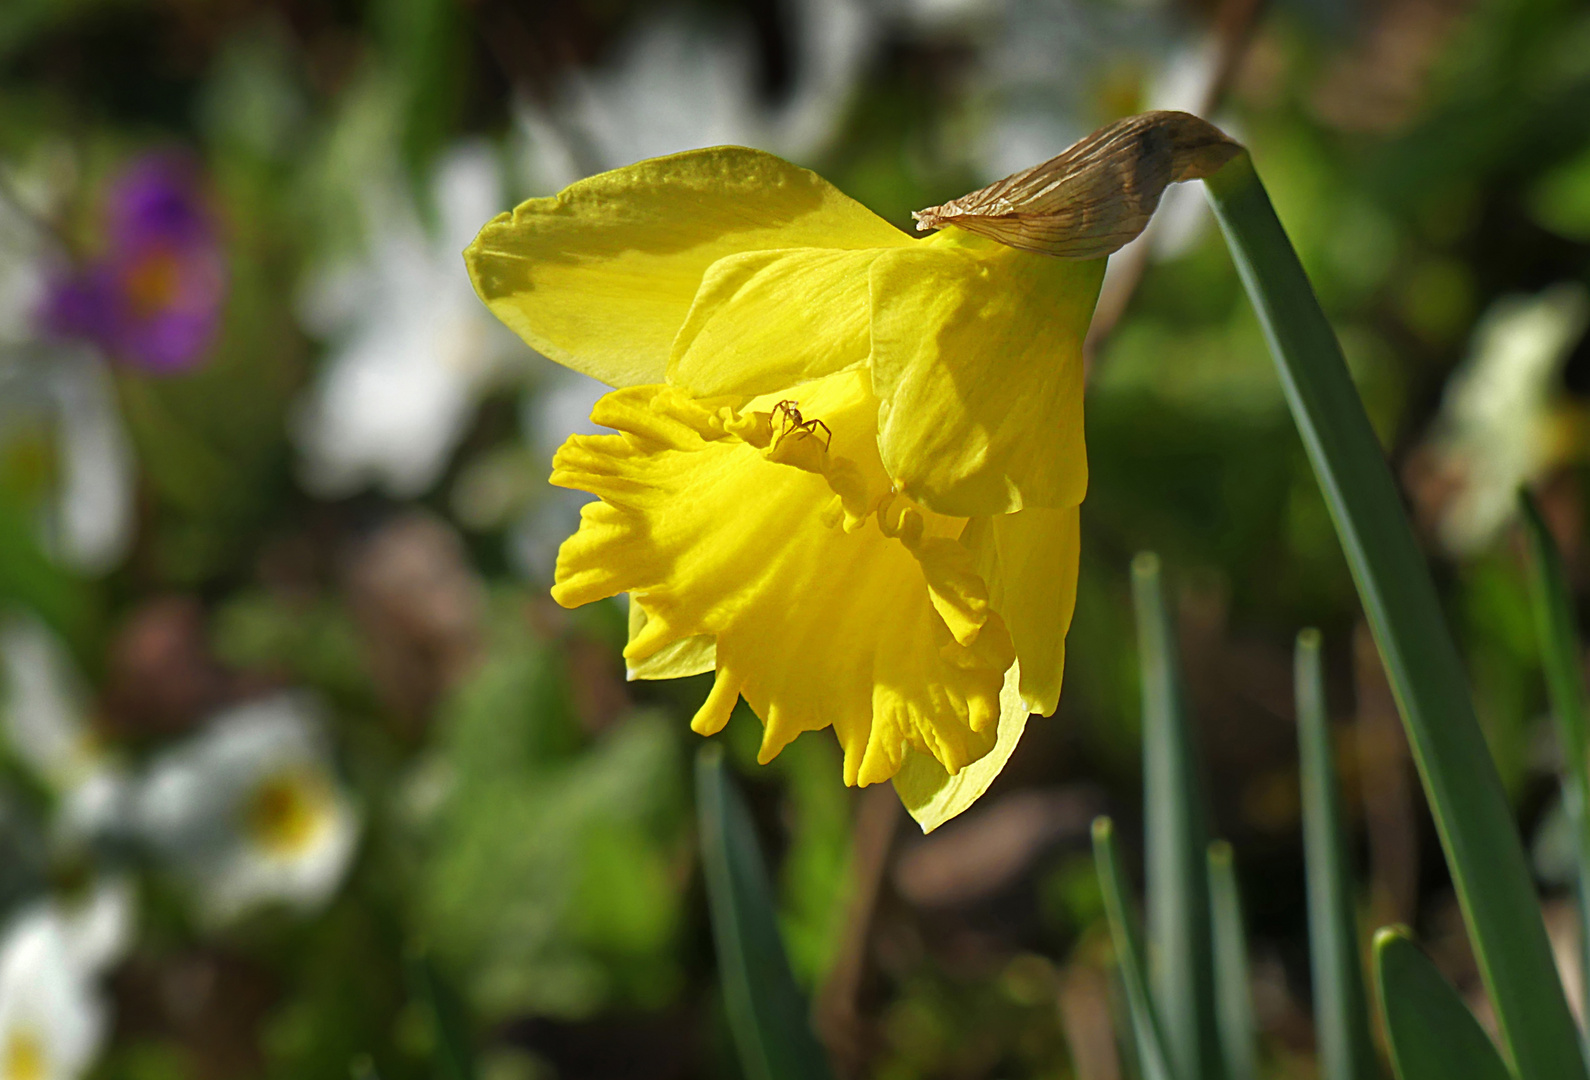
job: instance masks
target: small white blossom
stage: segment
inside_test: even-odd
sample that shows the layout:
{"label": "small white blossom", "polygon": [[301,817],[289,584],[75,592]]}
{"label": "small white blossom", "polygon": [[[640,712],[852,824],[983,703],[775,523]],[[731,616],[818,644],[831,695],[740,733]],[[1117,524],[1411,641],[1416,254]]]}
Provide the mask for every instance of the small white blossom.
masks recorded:
{"label": "small white blossom", "polygon": [[439,226],[431,233],[395,173],[389,183],[372,182],[363,192],[368,249],[363,261],[327,271],[309,284],[301,312],[306,327],[332,342],[331,352],[295,417],[292,432],[302,455],[301,476],[309,490],[325,496],[347,495],[373,484],[396,497],[420,496],[437,482],[472,419],[480,399],[515,357],[529,355],[476,298],[460,254],[483,223],[505,208],[495,155],[484,143],[457,147],[439,163],[432,186]]}
{"label": "small white blossom", "polygon": [[40,542],[52,556],[73,569],[92,574],[107,572],[123,559],[133,536],[134,465],[130,441],[118,408],[113,380],[102,358],[88,345],[31,344],[0,348],[0,446],[31,442],[37,455],[47,461],[51,488],[41,506]]}
{"label": "small white blossom", "polygon": [[205,731],[156,760],[137,798],[135,815],[140,833],[195,888],[204,915],[214,923],[226,922],[270,902],[310,911],[326,902],[342,882],[360,832],[356,813],[333,772],[329,751],[308,702],[299,695],[282,695],[229,709],[214,719]]}
{"label": "small white blossom", "polygon": [[131,948],[135,930],[135,896],[131,880],[118,876],[101,879],[79,894],[53,897],[31,908],[35,916],[52,920],[57,928],[69,961],[81,972],[90,977],[102,974],[117,964]]}
{"label": "small white blossom", "polygon": [[0,1076],[7,1080],[72,1080],[83,1075],[92,1064],[104,1036],[105,1010],[92,985],[93,973],[79,964],[59,918],[48,905],[30,909],[12,922],[0,942]]}
{"label": "small white blossom", "polygon": [[878,40],[877,20],[868,5],[854,0],[805,0],[790,9],[791,80],[780,101],[767,102],[759,86],[749,26],[705,22],[682,12],[664,12],[641,23],[602,67],[568,76],[550,108],[522,100],[519,119],[537,186],[553,191],[588,173],[627,165],[637,160],[711,145],[730,144],[757,147],[799,161],[823,151],[837,132]]}
{"label": "small white blossom", "polygon": [[41,224],[65,189],[60,173],[70,157],[55,146],[22,171],[0,162],[1,177],[27,205],[0,199],[0,445],[33,438],[54,461],[54,488],[40,524],[43,543],[52,555],[76,570],[97,574],[113,568],[125,554],[132,537],[134,466],[130,440],[118,408],[114,384],[104,359],[88,345],[41,342],[36,317],[45,300],[54,240]]}
{"label": "small white blossom", "polygon": [[1455,487],[1441,509],[1437,528],[1444,546],[1454,554],[1469,554],[1489,545],[1514,513],[1519,487],[1538,478],[1563,452],[1561,431],[1554,421],[1562,396],[1560,383],[1564,362],[1590,322],[1590,298],[1581,284],[1563,282],[1533,296],[1509,296],[1496,301],[1481,320],[1473,336],[1470,353],[1450,378],[1427,444],[1443,480]]}
{"label": "small white blossom", "polygon": [[6,733],[14,755],[38,777],[59,792],[67,792],[97,777],[107,767],[105,758],[85,721],[87,695],[75,666],[62,643],[44,623],[32,615],[16,613],[0,619],[0,698]]}

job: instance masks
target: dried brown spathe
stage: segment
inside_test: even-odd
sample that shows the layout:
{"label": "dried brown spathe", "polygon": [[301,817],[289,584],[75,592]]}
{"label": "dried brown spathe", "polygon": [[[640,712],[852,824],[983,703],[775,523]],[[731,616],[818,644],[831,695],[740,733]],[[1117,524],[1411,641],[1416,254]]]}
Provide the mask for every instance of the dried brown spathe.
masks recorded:
{"label": "dried brown spathe", "polygon": [[1142,233],[1168,184],[1209,176],[1243,149],[1208,122],[1185,112],[1155,111],[1126,118],[1095,131],[1054,158],[942,205],[913,213],[919,231],[955,225],[1015,248],[1072,259],[1098,258],[1114,252]]}

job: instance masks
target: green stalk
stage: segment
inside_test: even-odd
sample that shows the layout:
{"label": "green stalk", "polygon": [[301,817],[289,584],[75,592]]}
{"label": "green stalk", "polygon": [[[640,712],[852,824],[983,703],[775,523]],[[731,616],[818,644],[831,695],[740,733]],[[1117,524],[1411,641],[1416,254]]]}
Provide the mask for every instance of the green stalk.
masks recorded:
{"label": "green stalk", "polygon": [[1208,195],[1270,345],[1293,417],[1325,496],[1391,682],[1444,848],[1479,964],[1507,1048],[1521,1080],[1585,1080],[1586,1073],[1512,812],[1479,727],[1461,664],[1386,462],[1347,370],[1338,343],[1246,153],[1240,154],[1206,181]]}
{"label": "green stalk", "polygon": [[1577,892],[1580,933],[1581,989],[1586,1000],[1590,1000],[1590,823],[1587,819],[1587,799],[1590,795],[1590,745],[1586,732],[1587,701],[1581,661],[1582,649],[1572,604],[1572,593],[1556,546],[1534,502],[1527,492],[1520,492],[1520,503],[1531,557],[1529,580],[1532,603],[1548,693],[1566,760],[1562,797],[1571,822],[1577,854]]}
{"label": "green stalk", "polygon": [[1257,1025],[1255,1021],[1249,971],[1250,967],[1239,891],[1234,870],[1232,846],[1226,841],[1217,839],[1209,846],[1208,855],[1217,996],[1216,1003],[1224,1059],[1229,1080],[1258,1080]]}
{"label": "green stalk", "polygon": [[1147,983],[1142,945],[1130,903],[1131,893],[1114,839],[1113,822],[1107,817],[1098,817],[1092,823],[1092,836],[1096,863],[1118,971],[1124,991],[1142,1080],[1183,1080],[1170,1064],[1160,1019]]}
{"label": "green stalk", "polygon": [[1320,668],[1320,634],[1311,628],[1298,635],[1295,660],[1295,686],[1300,752],[1302,809],[1308,893],[1308,916],[1317,1040],[1322,1080],[1370,1080],[1379,1073],[1369,1030],[1367,1000],[1360,957],[1353,881],[1347,858],[1341,806]]}
{"label": "green stalk", "polygon": [[1132,572],[1142,690],[1142,740],[1144,756],[1145,886],[1151,985],[1171,1066],[1179,1077],[1213,1080],[1223,1075],[1216,1015],[1207,854],[1208,836],[1194,748],[1181,682],[1176,636],[1164,602],[1158,557],[1144,552],[1133,561]]}

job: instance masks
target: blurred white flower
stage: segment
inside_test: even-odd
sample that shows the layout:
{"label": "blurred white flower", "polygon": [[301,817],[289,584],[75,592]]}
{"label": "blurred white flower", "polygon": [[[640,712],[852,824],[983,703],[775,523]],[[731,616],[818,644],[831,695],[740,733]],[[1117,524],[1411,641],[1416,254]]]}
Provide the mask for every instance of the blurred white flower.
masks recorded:
{"label": "blurred white flower", "polygon": [[355,848],[359,830],[358,818],[335,774],[319,723],[305,697],[287,694],[232,708],[217,716],[204,731],[155,761],[136,801],[137,827],[147,842],[195,887],[204,916],[219,924],[272,902],[307,911],[327,902],[342,881]]}
{"label": "blurred white flower", "polygon": [[111,766],[86,723],[87,695],[78,673],[61,640],[40,620],[31,614],[13,613],[0,620],[0,674],[3,678],[3,693],[0,697],[6,734],[14,755],[40,779],[60,793],[69,793],[82,785],[101,780]]}
{"label": "blurred white flower", "polygon": [[21,170],[0,163],[0,179],[8,196],[0,199],[0,453],[29,441],[49,465],[51,491],[45,499],[42,541],[51,554],[72,568],[91,574],[109,570],[123,558],[132,537],[134,469],[131,444],[117,406],[115,386],[103,358],[89,345],[41,342],[37,317],[46,295],[54,240],[42,223],[69,183],[65,175],[74,167],[69,150],[48,146]]}
{"label": "blurred white flower", "polygon": [[125,769],[103,749],[87,723],[87,695],[74,664],[61,641],[42,621],[29,614],[14,613],[0,619],[0,706],[6,736],[15,757],[56,793],[59,799],[52,825],[57,841],[78,842],[124,828],[129,782]]}
{"label": "blurred white flower", "polygon": [[[1176,68],[1184,61],[1188,27],[1163,5],[1042,0],[1005,0],[966,12],[959,25],[960,34],[973,49],[978,62],[970,68],[968,101],[974,144],[970,153],[981,173],[992,181],[1055,155],[1099,125],[1099,120],[1135,102],[1102,100],[1104,89],[1135,89],[1121,80],[1136,73],[1136,91],[1155,103],[1178,100]],[[944,23],[914,10],[916,27],[929,35],[942,32]],[[906,9],[934,7],[919,0]]]}
{"label": "blurred white flower", "polygon": [[790,7],[791,83],[779,101],[769,103],[759,87],[750,26],[707,22],[681,10],[668,11],[643,22],[602,67],[568,77],[550,108],[522,101],[520,118],[538,188],[553,192],[589,172],[619,167],[646,158],[718,144],[750,145],[799,161],[820,152],[835,135],[878,38],[876,20],[861,0],[805,0]]}
{"label": "blurred white flower", "polygon": [[38,497],[41,505],[41,540],[47,552],[69,567],[90,574],[104,573],[121,561],[132,539],[134,470],[131,444],[117,405],[115,387],[105,362],[88,345],[34,344],[0,348],[0,451],[39,460],[42,491],[23,494]]}
{"label": "blurred white flower", "polygon": [[[32,337],[32,316],[42,302],[46,281],[42,259],[40,226],[25,210],[8,198],[0,198],[0,348],[25,342]],[[0,181],[15,187],[13,177],[0,175]]]}
{"label": "blurred white flower", "polygon": [[435,485],[472,418],[480,398],[514,358],[528,352],[479,302],[465,273],[461,253],[483,223],[505,209],[495,154],[486,144],[471,143],[452,149],[438,165],[432,185],[438,227],[427,230],[395,167],[386,182],[372,181],[363,192],[367,249],[362,262],[329,270],[310,282],[300,309],[306,329],[332,342],[332,349],[294,419],[293,434],[302,456],[300,473],[307,488],[325,496],[343,496],[374,484],[395,497],[415,497]]}
{"label": "blurred white flower", "polygon": [[[17,918],[16,923],[43,923],[52,927],[67,962],[85,977],[96,977],[111,968],[125,956],[132,944],[135,921],[134,887],[126,877],[116,876],[101,879],[75,894],[53,896],[27,906]],[[0,1071],[0,1079],[8,1076]]]}
{"label": "blurred white flower", "polygon": [[1538,478],[1568,453],[1560,379],[1565,361],[1590,324],[1590,294],[1578,283],[1559,283],[1533,296],[1510,296],[1497,300],[1482,318],[1473,336],[1469,354],[1450,378],[1424,447],[1436,474],[1433,482],[1442,489],[1437,525],[1441,541],[1452,554],[1468,554],[1488,546],[1514,513],[1518,488]]}
{"label": "blurred white flower", "polygon": [[0,1076],[10,1080],[73,1080],[86,1072],[96,1056],[104,1034],[106,1012],[93,987],[93,973],[78,965],[60,923],[46,906],[30,910],[13,921],[0,942]]}
{"label": "blurred white flower", "polygon": [[88,346],[55,349],[47,383],[58,428],[59,477],[48,547],[67,565],[89,574],[105,573],[119,564],[126,554],[133,536],[135,475],[131,441],[120,413],[114,381],[104,360]]}

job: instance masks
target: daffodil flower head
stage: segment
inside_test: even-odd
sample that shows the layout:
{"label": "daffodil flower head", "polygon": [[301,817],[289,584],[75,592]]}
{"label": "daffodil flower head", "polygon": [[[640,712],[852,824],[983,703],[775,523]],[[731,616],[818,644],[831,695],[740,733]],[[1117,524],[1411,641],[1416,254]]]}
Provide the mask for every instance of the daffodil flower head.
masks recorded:
{"label": "daffodil flower head", "polygon": [[[1012,246],[1009,218],[1055,203],[1054,189],[1087,169],[1029,184],[1028,194],[925,210],[923,219],[965,225],[916,239],[882,220],[814,174],[757,150],[727,147],[681,153],[595,176],[488,222],[465,255],[479,295],[502,320],[545,356],[616,387],[596,404],[592,419],[616,434],[572,436],[554,457],[552,483],[598,495],[559,554],[553,597],[567,607],[628,593],[632,628],[625,656],[633,678],[666,678],[714,670],[714,686],[691,724],[702,735],[720,731],[742,696],[765,725],[759,760],[767,762],[800,733],[832,726],[844,752],[844,781],[858,786],[892,779],[924,829],[955,815],[985,790],[1012,751],[1030,713],[1056,710],[1078,571],[1079,507],[1088,486],[1082,419],[1082,343],[1118,229],[1096,209],[1081,216],[1102,237],[1055,254]],[[1036,236],[1047,220],[1021,220],[1016,231]]]}

